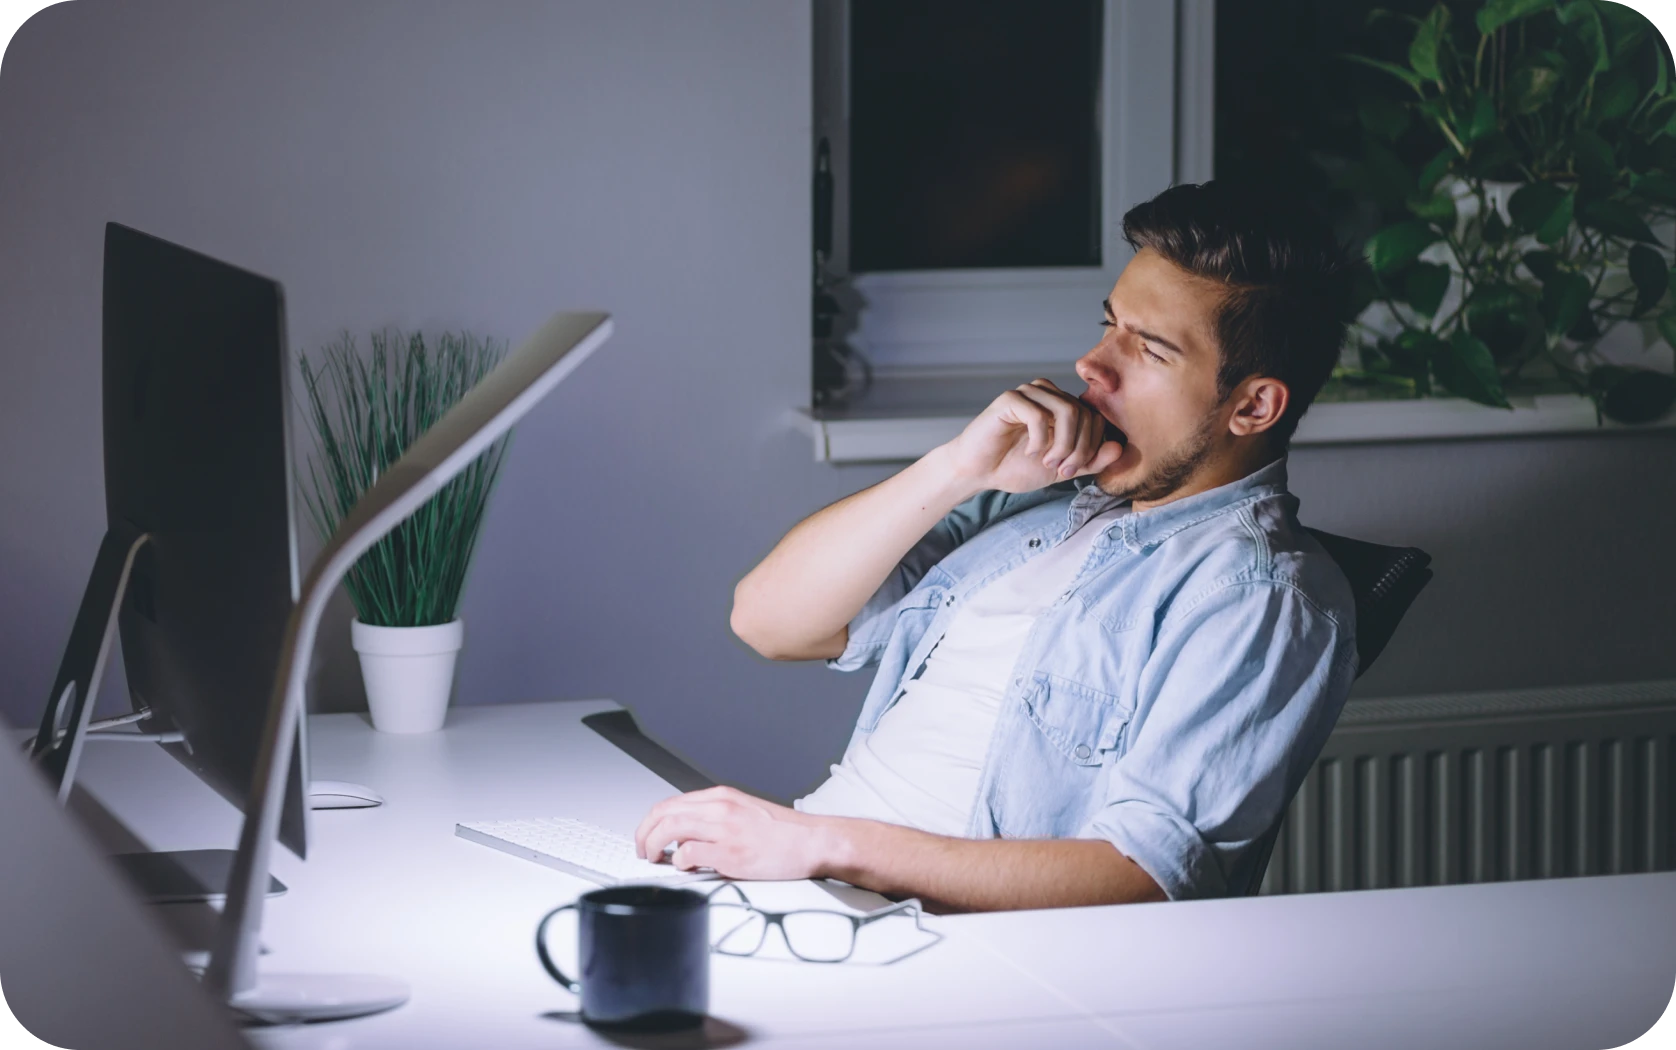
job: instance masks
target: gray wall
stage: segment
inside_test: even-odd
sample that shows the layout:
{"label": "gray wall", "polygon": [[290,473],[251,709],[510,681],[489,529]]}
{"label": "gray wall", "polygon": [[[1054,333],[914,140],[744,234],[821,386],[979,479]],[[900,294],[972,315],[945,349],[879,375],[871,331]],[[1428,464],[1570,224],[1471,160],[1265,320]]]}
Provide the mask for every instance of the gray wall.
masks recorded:
{"label": "gray wall", "polygon": [[[278,278],[286,285],[293,345],[314,348],[348,326],[461,327],[518,340],[556,309],[597,305],[617,316],[618,335],[521,425],[464,603],[468,634],[456,702],[466,704],[609,695],[634,708],[652,730],[719,777],[782,796],[812,785],[841,750],[867,678],[760,661],[730,637],[726,617],[733,583],[788,527],[814,509],[885,476],[891,468],[818,466],[783,414],[806,399],[810,15],[788,0],[453,4],[356,0],[261,6],[81,0],[42,11],[15,38],[0,70],[0,447],[0,712],[30,722],[44,701],[102,526],[98,351],[102,224],[112,218]],[[1367,538],[1420,544],[1437,556],[1438,578],[1360,691],[1366,695],[1673,677],[1676,439],[1667,433],[1298,451],[1292,471],[1309,522]],[[324,641],[316,704],[330,710],[362,704],[341,608]]]}

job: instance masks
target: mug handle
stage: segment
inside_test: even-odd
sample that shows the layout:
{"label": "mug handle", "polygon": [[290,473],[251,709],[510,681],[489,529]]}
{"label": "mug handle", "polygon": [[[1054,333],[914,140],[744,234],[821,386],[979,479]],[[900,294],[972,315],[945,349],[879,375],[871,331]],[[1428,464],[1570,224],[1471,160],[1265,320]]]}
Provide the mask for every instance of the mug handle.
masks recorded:
{"label": "mug handle", "polygon": [[575,909],[576,905],[572,903],[553,909],[540,921],[536,935],[536,948],[539,959],[546,972],[558,983],[574,994],[581,994],[581,985],[564,974],[554,962],[546,946],[546,932],[550,921],[562,912]]}

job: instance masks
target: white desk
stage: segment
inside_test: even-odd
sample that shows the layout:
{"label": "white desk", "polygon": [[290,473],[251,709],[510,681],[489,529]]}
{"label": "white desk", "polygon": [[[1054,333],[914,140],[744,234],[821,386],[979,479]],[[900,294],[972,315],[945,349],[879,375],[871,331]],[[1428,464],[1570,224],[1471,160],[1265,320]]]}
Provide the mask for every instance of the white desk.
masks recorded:
{"label": "white desk", "polygon": [[[1340,1048],[1409,1050],[1416,1047],[1542,1048],[1619,1046],[1641,1034],[1664,1012],[1676,983],[1676,873],[1290,896],[1090,909],[1064,909],[948,918],[952,934],[1002,953],[1150,1050],[1220,1046],[1298,1050]],[[1093,966],[1094,951],[1066,949],[1099,938],[1112,947],[1102,966]]]}
{"label": "white desk", "polygon": [[[275,873],[291,889],[266,903],[264,969],[321,972],[370,972],[402,977],[414,987],[411,1003],[387,1014],[301,1029],[253,1031],[253,1042],[274,1047],[399,1048],[612,1045],[575,1021],[543,1016],[576,1010],[576,999],[543,974],[532,951],[534,926],[545,911],[594,887],[587,882],[455,837],[455,821],[569,814],[627,833],[672,788],[579,722],[583,715],[616,707],[606,701],[459,708],[440,734],[408,737],[377,734],[359,715],[327,715],[310,719],[311,775],[366,783],[387,798],[380,808],[314,812],[308,863],[276,850]],[[890,967],[816,966],[715,956],[712,967],[712,1037],[719,1044],[824,1036],[852,1046],[856,1034],[915,1027],[918,1046],[927,1027],[955,1023],[981,1028],[949,1035],[961,1046],[1018,1046],[1021,1025],[1068,1045],[1123,1046],[1106,1029],[1061,995],[990,956],[946,941]],[[109,744],[86,751],[78,781],[152,849],[224,847],[236,841],[238,813],[155,747]],[[806,884],[778,887],[826,907],[836,903],[822,891]],[[750,891],[766,904],[773,885]]]}
{"label": "white desk", "polygon": [[[890,967],[824,966],[714,957],[709,1045],[926,1047],[1109,1046],[1146,1050],[1213,1045],[1248,1047],[1601,1047],[1623,1043],[1661,1014],[1676,980],[1676,874],[938,918],[945,942]],[[253,1031],[254,1042],[276,1048],[620,1046],[567,1018],[575,999],[547,979],[535,961],[531,939],[540,915],[592,887],[583,881],[454,837],[455,821],[568,814],[626,832],[671,788],[579,722],[613,703],[587,701],[456,709],[442,733],[412,738],[376,734],[359,715],[315,716],[309,725],[312,775],[368,783],[388,799],[382,808],[315,812],[308,864],[277,850],[275,872],[292,889],[268,902],[264,932],[267,969],[382,973],[411,981],[413,1001],[384,1015],[300,1029]],[[85,752],[80,783],[153,849],[231,846],[238,814],[155,747],[105,744]],[[791,893],[830,903],[813,885],[752,888],[753,897]],[[704,1040],[661,1037],[628,1045],[707,1045]]]}

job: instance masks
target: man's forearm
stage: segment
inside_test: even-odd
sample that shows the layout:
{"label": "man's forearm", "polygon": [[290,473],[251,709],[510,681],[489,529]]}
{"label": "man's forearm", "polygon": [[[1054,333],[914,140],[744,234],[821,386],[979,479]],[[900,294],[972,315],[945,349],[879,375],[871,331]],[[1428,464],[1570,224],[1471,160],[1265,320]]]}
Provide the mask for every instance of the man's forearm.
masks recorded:
{"label": "man's forearm", "polygon": [[1083,839],[1020,840],[976,840],[941,836],[870,820],[830,818],[829,837],[820,874],[892,896],[915,896],[940,910],[973,911],[1078,906],[1165,900],[1165,894],[1146,872],[1107,841]]}
{"label": "man's forearm", "polygon": [[731,626],[738,636],[766,656],[793,659],[838,655],[815,650],[841,633],[905,555],[946,514],[977,489],[952,473],[940,448],[885,481],[827,507],[796,526],[736,587]]}

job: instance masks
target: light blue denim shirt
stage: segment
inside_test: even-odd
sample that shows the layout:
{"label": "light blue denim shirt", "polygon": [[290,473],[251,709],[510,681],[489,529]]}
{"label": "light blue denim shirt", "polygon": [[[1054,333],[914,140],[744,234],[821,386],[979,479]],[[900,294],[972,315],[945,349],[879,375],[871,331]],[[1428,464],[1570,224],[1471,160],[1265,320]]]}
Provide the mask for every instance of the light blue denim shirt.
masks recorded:
{"label": "light blue denim shirt", "polygon": [[[1097,540],[1069,589],[1036,619],[1002,699],[967,833],[972,838],[1104,838],[1149,873],[1172,900],[1246,893],[1261,844],[1312,766],[1345,702],[1356,668],[1354,606],[1348,583],[1326,552],[1299,526],[1283,457],[1239,481],[1115,520]],[[993,579],[1057,545],[1091,517],[1118,504],[1087,478],[1023,494],[983,492],[956,508],[915,546],[850,624],[847,649],[828,665],[845,671],[880,664],[849,746],[867,737],[921,669],[962,602]]]}

